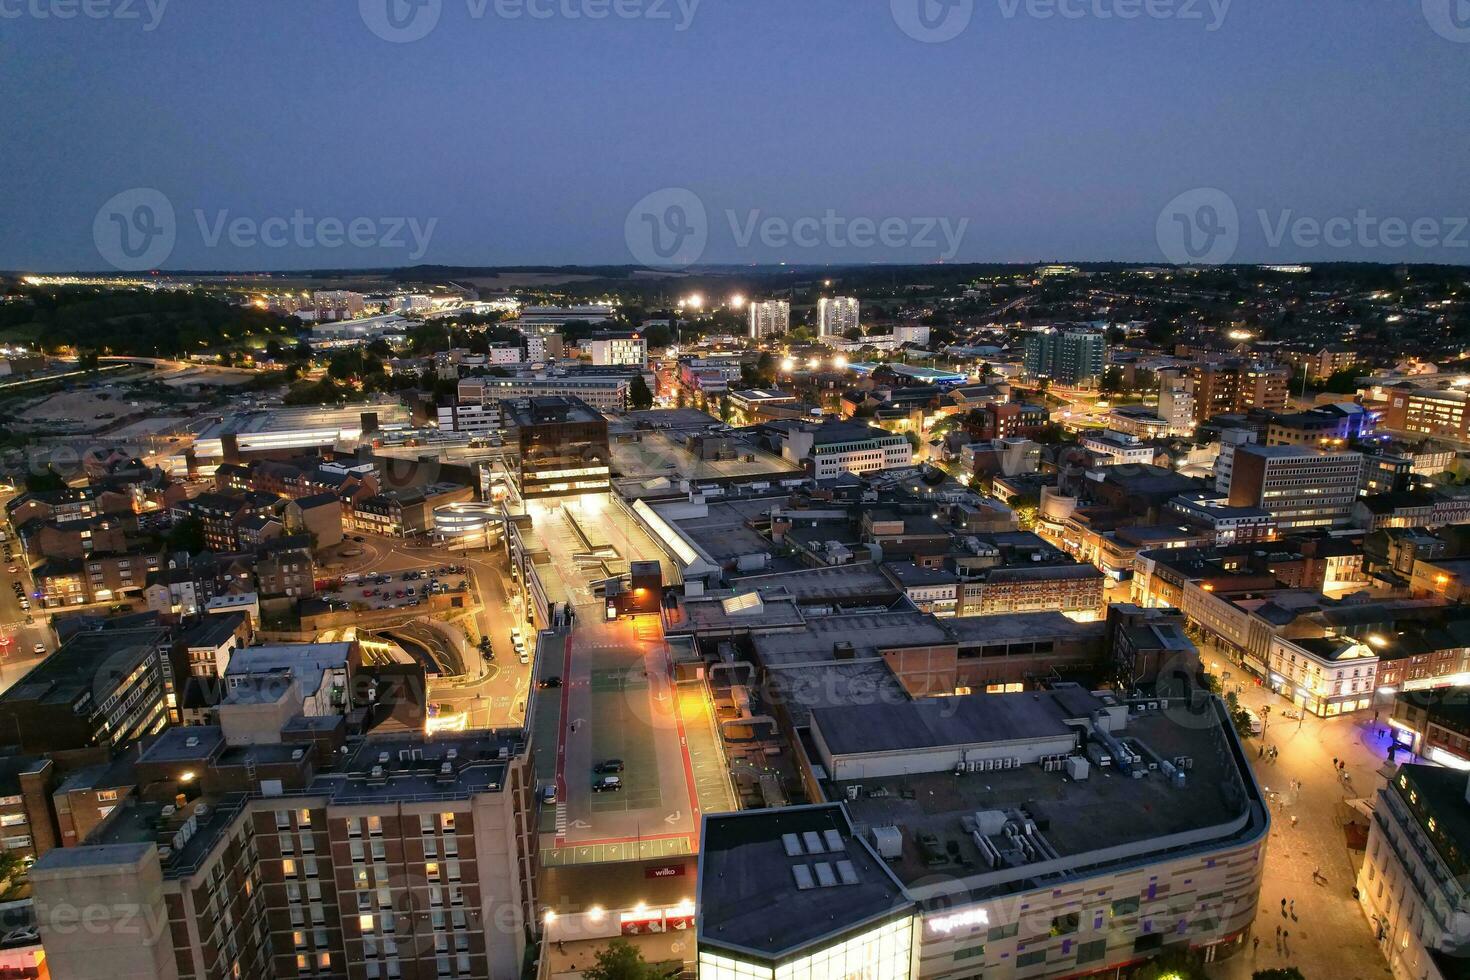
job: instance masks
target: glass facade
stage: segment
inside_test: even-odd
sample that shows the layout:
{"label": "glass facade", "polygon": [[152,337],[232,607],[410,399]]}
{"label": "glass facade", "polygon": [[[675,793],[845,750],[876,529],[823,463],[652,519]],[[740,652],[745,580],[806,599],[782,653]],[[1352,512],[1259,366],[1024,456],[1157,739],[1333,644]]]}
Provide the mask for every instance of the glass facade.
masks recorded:
{"label": "glass facade", "polygon": [[906,980],[910,977],[913,947],[913,918],[907,917],[889,922],[775,966],[750,963],[707,950],[701,950],[699,956],[699,980]]}

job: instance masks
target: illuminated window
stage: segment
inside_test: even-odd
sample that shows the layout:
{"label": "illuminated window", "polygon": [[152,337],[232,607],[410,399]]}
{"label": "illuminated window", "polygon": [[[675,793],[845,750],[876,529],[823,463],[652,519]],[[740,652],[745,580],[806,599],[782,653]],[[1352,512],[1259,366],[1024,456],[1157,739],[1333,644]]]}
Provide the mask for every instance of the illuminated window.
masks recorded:
{"label": "illuminated window", "polygon": [[282,863],[282,868],[283,874],[290,876],[294,876],[296,871],[296,866],[294,860],[290,859],[284,859]]}
{"label": "illuminated window", "polygon": [[359,922],[360,930],[364,933],[372,932],[374,928],[374,917],[370,914],[363,914],[359,916]]}

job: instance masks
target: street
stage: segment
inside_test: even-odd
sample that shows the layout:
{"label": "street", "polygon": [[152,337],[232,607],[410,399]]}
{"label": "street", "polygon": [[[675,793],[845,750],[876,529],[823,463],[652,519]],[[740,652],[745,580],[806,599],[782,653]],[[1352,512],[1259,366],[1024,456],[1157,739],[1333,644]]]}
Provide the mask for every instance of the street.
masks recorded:
{"label": "street", "polygon": [[[1378,771],[1386,759],[1387,739],[1379,738],[1372,711],[1327,720],[1311,715],[1289,720],[1279,713],[1292,705],[1250,677],[1211,646],[1201,646],[1205,664],[1217,677],[1229,670],[1228,690],[1241,683],[1240,703],[1264,718],[1264,735],[1246,740],[1246,747],[1262,789],[1271,801],[1272,825],[1254,934],[1260,944],[1229,960],[1211,966],[1211,974],[1224,980],[1245,980],[1253,971],[1293,965],[1313,977],[1374,978],[1391,975],[1352,891],[1363,853],[1346,846],[1346,800],[1373,796],[1385,781]],[[1345,761],[1345,779],[1337,776],[1333,760]],[[1277,927],[1289,934],[1284,947],[1277,947]],[[1262,750],[1272,747],[1278,751],[1274,762]],[[1282,899],[1287,901],[1287,915],[1282,914]]]}

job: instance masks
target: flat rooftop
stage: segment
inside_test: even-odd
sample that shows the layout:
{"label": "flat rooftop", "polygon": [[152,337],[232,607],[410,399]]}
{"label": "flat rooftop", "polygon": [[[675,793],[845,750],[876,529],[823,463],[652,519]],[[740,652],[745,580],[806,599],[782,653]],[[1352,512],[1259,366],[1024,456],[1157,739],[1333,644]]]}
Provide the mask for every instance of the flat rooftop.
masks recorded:
{"label": "flat rooftop", "polygon": [[[815,617],[809,620],[806,631],[753,636],[752,641],[761,665],[775,667],[806,663],[879,657],[881,650],[953,645],[953,640],[934,617],[919,612],[889,611]],[[851,644],[851,652],[841,656],[836,652],[839,644]]]}
{"label": "flat rooftop", "polygon": [[863,599],[878,601],[892,601],[898,599],[900,590],[882,571],[878,565],[870,562],[860,562],[843,565],[819,567],[794,571],[746,576],[738,580],[739,587],[758,589],[764,594],[783,591],[801,603]]}
{"label": "flat rooftop", "polygon": [[[1265,832],[1268,820],[1243,759],[1232,747],[1234,736],[1224,728],[1224,715],[1212,705],[1208,715],[1181,708],[1130,715],[1126,730],[1114,733],[1136,749],[1140,744],[1166,761],[1186,756],[1190,761],[1182,788],[1155,770],[1133,779],[1114,768],[1093,767],[1086,779],[1074,780],[1063,770],[1048,771],[1039,764],[958,776],[947,770],[824,784],[829,799],[845,800],[855,826],[865,833],[873,828],[897,827],[902,836],[901,855],[888,865],[905,884],[921,886],[939,876],[963,880],[975,898],[1036,887],[1037,874],[1027,872],[1024,859],[1012,867],[992,868],[971,834],[977,812],[1002,811],[1012,819],[1034,820],[1040,834],[1061,859],[1078,858],[1077,864],[1046,876],[1061,882],[1114,861],[1125,862],[1157,851],[1152,841],[1178,834],[1172,850]],[[924,733],[906,730],[896,738],[918,744]],[[1038,731],[1052,725],[1042,717],[1024,719]],[[813,713],[818,717],[854,709],[836,708]],[[1122,848],[1109,856],[1083,857],[1112,848]],[[860,745],[864,736],[855,730],[848,737]],[[920,845],[921,836],[933,841],[929,849]],[[980,721],[989,731],[999,723]]]}
{"label": "flat rooftop", "polygon": [[865,923],[907,913],[910,904],[896,879],[865,843],[856,838],[840,806],[829,804],[754,811],[707,817],[703,828],[698,903],[699,945],[714,944],[771,958]]}
{"label": "flat rooftop", "polygon": [[110,629],[76,634],[0,696],[0,701],[24,702],[28,701],[70,705],[85,693],[94,693],[94,679],[105,670],[109,678],[127,677],[136,666],[167,644],[169,630],[158,628],[138,629]]}

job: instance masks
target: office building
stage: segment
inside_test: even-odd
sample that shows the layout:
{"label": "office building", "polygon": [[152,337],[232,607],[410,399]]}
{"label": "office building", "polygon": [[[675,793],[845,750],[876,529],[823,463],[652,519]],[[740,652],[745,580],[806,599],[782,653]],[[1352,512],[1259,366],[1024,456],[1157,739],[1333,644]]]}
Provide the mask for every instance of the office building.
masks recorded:
{"label": "office building", "polygon": [[1383,419],[1384,426],[1395,431],[1462,441],[1470,438],[1470,394],[1463,390],[1427,388],[1417,388],[1406,383],[1388,390],[1389,396]]}
{"label": "office building", "polygon": [[170,638],[167,628],[152,627],[133,629],[112,629],[76,634],[0,696],[0,737],[28,752],[47,752],[98,746],[120,746],[162,729],[167,723],[165,674]]}
{"label": "office building", "polygon": [[860,329],[860,303],[855,297],[821,297],[818,302],[818,338],[841,337],[848,331]]}
{"label": "office building", "polygon": [[631,377],[621,374],[610,374],[605,376],[590,376],[586,375],[503,378],[486,377],[462,380],[458,386],[458,400],[461,406],[467,403],[497,408],[500,401],[545,397],[575,398],[598,410],[623,411],[626,407]]}
{"label": "office building", "polygon": [[1192,364],[1189,376],[1193,386],[1195,422],[1202,422],[1219,415],[1244,413],[1253,408],[1279,413],[1285,408],[1291,374],[1288,367],[1237,358],[1229,358]]}
{"label": "office building", "polygon": [[1026,375],[1033,379],[1047,378],[1060,385],[1075,386],[1098,379],[1102,376],[1105,361],[1106,341],[1102,332],[1052,327],[1036,330],[1025,337],[1023,365]]}
{"label": "office building", "polygon": [[1282,532],[1347,525],[1358,497],[1362,471],[1362,456],[1355,452],[1330,453],[1302,446],[1263,446],[1247,444],[1235,448],[1228,490],[1228,504],[1235,507],[1258,507],[1269,512]]}
{"label": "office building", "polygon": [[1170,950],[1190,948],[1212,961],[1247,950],[1262,878],[1269,814],[1222,704],[1214,698],[1195,706],[1156,699],[1157,709],[1065,684],[1046,691],[813,708],[798,750],[803,775],[819,802],[811,806],[708,816],[701,844],[698,950],[702,978],[769,980],[786,976],[903,978],[1032,977],[1111,972]]}
{"label": "office building", "polygon": [[834,478],[844,473],[860,474],[912,466],[912,446],[905,436],[857,422],[830,421],[822,424],[800,423],[775,423],[772,427],[780,432],[781,454],[788,461],[804,465],[817,480]]}
{"label": "office building", "polygon": [[759,340],[766,337],[785,334],[789,331],[790,305],[788,301],[782,300],[752,301],[748,308],[750,339]]}
{"label": "office building", "polygon": [[624,365],[643,367],[647,366],[647,341],[637,332],[605,332],[596,334],[587,342],[593,365],[599,366]]}
{"label": "office building", "polygon": [[544,397],[505,402],[502,407],[507,427],[511,430],[508,443],[517,449],[516,469],[517,489],[523,498],[573,495],[607,490],[610,486],[610,452],[606,419],[577,398]]}

